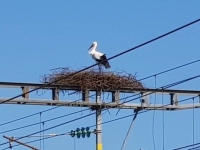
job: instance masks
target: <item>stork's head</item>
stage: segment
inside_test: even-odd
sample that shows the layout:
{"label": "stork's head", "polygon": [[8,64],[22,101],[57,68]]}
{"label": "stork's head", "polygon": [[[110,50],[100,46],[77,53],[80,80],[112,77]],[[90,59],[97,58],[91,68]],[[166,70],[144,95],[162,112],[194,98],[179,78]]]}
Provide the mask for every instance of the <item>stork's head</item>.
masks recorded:
{"label": "stork's head", "polygon": [[97,42],[93,42],[91,46],[89,47],[88,51],[92,49],[95,50],[96,50],[97,44]]}

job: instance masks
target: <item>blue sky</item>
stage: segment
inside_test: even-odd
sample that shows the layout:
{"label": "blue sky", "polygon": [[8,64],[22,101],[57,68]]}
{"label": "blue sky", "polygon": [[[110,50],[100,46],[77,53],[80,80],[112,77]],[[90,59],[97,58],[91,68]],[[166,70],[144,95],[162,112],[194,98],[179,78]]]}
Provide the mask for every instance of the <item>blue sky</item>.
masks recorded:
{"label": "blue sky", "polygon": [[[105,53],[110,57],[187,23],[200,18],[200,1],[195,0],[191,1],[160,1],[156,0],[152,1],[133,1],[129,0],[125,1],[63,1],[45,0],[41,1],[9,0],[1,0],[0,5],[0,68],[1,72],[0,77],[0,81],[11,82],[27,82],[40,83],[40,76],[46,74],[50,73],[50,69],[60,67],[71,67],[77,70],[95,63],[88,54],[87,49],[93,41],[97,41],[99,50]],[[112,67],[111,71],[123,70],[129,73],[136,74],[138,79],[196,60],[200,58],[199,47],[200,33],[199,35],[200,22],[189,27],[110,61]],[[171,149],[192,143],[192,126],[193,110],[183,111],[165,112],[165,141],[165,150]],[[126,146],[126,150],[137,149],[150,150],[154,150],[152,139],[152,133],[153,111],[138,116]],[[105,150],[120,149],[124,138],[132,118],[128,118],[119,121],[103,125],[103,142]],[[156,77],[156,86],[158,87],[200,74],[199,69],[199,63],[194,64]],[[1,105],[1,113],[0,118],[2,123],[17,118],[44,110],[50,107],[37,106]],[[51,150],[56,149],[74,149],[74,139],[69,136],[62,136],[45,141],[45,149]],[[67,132],[78,127],[94,125],[96,119],[92,116],[85,119],[71,123],[61,127],[45,132],[45,134],[54,133],[62,133]],[[155,115],[155,142],[157,150],[163,148],[162,141],[162,112],[156,110]],[[76,111],[81,110],[81,108],[75,108],[63,107],[42,114],[42,120],[44,120]],[[76,150],[82,149],[95,150],[95,135],[88,139],[76,139]],[[38,114],[37,116],[4,126],[0,127],[2,131],[37,122],[41,119]],[[133,110],[123,110],[116,116],[116,110],[110,110],[111,114],[107,113],[103,115],[103,120],[105,121],[131,114]],[[7,133],[4,135],[11,136],[22,136],[40,130],[40,125],[34,127]],[[174,89],[184,89],[199,90],[199,79],[194,80],[172,88]],[[76,115],[45,124],[45,128],[85,115],[89,114],[90,110]],[[195,111],[195,143],[200,137],[198,127],[200,123],[198,116],[200,112],[197,108]],[[21,93],[17,90],[12,89],[8,91],[0,91],[0,96],[8,98]],[[155,77],[142,81],[144,85],[150,88],[155,88]],[[63,100],[77,100],[81,96],[63,96]],[[31,144],[39,148],[41,143],[37,142]],[[51,96],[47,93],[38,98],[44,98]],[[37,93],[33,93],[31,98],[37,98]],[[0,137],[0,143],[7,141],[2,137]],[[13,149],[27,149],[21,146]],[[156,101],[161,102],[161,98],[159,96]],[[154,101],[155,96],[151,96],[151,101]],[[3,144],[2,149],[8,146]],[[31,139],[23,139],[26,141]]]}

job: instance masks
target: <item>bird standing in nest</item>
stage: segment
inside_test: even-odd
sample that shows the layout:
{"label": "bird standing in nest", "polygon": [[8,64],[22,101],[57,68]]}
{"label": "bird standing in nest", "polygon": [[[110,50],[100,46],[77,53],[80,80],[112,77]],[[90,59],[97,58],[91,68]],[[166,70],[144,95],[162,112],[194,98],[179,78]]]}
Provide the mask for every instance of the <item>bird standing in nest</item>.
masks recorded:
{"label": "bird standing in nest", "polygon": [[97,42],[93,42],[89,49],[88,48],[89,53],[96,62],[97,64],[98,62],[100,73],[102,70],[101,66],[103,66],[107,69],[109,69],[111,67],[106,57],[106,54],[100,52],[96,50],[97,46]]}

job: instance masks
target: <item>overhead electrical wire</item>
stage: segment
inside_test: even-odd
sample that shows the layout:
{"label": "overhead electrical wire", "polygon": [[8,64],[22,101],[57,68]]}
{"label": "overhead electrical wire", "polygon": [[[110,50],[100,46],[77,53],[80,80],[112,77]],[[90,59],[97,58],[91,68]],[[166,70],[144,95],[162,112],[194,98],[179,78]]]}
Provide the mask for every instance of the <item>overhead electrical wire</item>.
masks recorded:
{"label": "overhead electrical wire", "polygon": [[[66,122],[61,123],[51,127],[45,129],[40,131],[35,132],[25,136],[15,139],[16,140],[22,139],[33,135],[38,134],[41,132],[47,131],[52,129],[55,128],[59,127],[66,124],[79,120],[90,116],[96,113],[90,113],[90,114],[83,116],[70,120]],[[8,143],[10,142],[6,142],[1,144],[0,143],[0,147],[2,145],[4,145]]]}
{"label": "overhead electrical wire", "polygon": [[199,150],[200,148],[200,146],[197,146],[192,148],[186,149],[189,150]]}
{"label": "overhead electrical wire", "polygon": [[[111,57],[106,60],[109,60],[110,60],[118,57],[134,50],[141,47],[153,42],[162,38],[171,34],[187,27],[196,23],[200,21],[200,17],[199,19],[197,19],[182,26],[168,32],[157,37],[147,41],[132,48],[124,51]],[[25,94],[27,94],[33,92],[37,90],[45,87],[54,83],[56,83],[66,78],[67,77],[62,77],[64,78],[61,78],[52,82],[50,82],[46,84],[44,84],[37,88],[31,90],[22,94],[20,94],[18,95],[1,102],[0,103],[1,104],[3,104],[4,103],[12,100],[22,96]],[[105,61],[107,61],[105,60],[104,60],[100,62],[89,66],[82,69],[67,76],[68,77],[72,76],[81,72],[89,69]]]}
{"label": "overhead electrical wire", "polygon": [[[53,118],[45,121],[45,122],[49,121],[60,118],[66,116],[76,113],[87,110],[88,110],[90,109],[86,109],[84,110],[83,110],[72,113],[58,117],[59,118]],[[24,127],[20,127],[12,130],[8,130],[0,133],[0,134],[5,133],[11,131],[12,131],[23,128]],[[191,62],[184,65],[181,65],[182,67],[187,65],[188,64],[188,65],[194,63],[198,62],[200,60],[195,61]],[[25,127],[26,127],[30,126],[35,125],[40,123],[35,123],[35,124],[24,126]],[[178,69],[180,67],[174,67]],[[163,73],[166,73],[166,71],[163,71]],[[173,69],[168,69],[171,70]],[[160,74],[160,73],[159,72],[159,74]],[[130,97],[130,96],[129,95],[129,97]],[[37,112],[37,114],[38,114],[38,113]]]}
{"label": "overhead electrical wire", "polygon": [[[65,117],[73,115],[79,113],[89,110],[91,109],[89,108],[87,109],[76,111],[72,113],[67,114],[57,117],[52,118],[47,120],[42,121],[43,124],[44,123],[55,120]],[[41,122],[36,122],[38,123],[35,123],[23,126],[12,129],[7,130],[5,131],[1,131],[0,134],[6,133],[9,132],[17,130],[22,129],[33,126],[40,124]]]}
{"label": "overhead electrical wire", "polygon": [[[181,65],[167,70],[151,75],[138,80],[139,81],[145,80],[149,78],[163,74],[177,69],[190,65],[195,63],[200,62],[200,59],[197,59],[197,60]],[[57,106],[49,109],[48,109],[35,113],[29,115],[13,120],[0,124],[0,126],[6,125],[17,121],[21,120],[37,115],[41,113],[47,112],[60,107],[62,106]],[[77,100],[72,102],[75,102],[81,100],[81,99]],[[124,98],[126,98],[133,97],[131,96],[127,97]]]}
{"label": "overhead electrical wire", "polygon": [[[200,142],[198,143],[192,144],[184,146],[178,148],[172,149],[175,150],[181,150],[186,148],[189,148],[195,146],[200,145]],[[198,148],[198,147],[194,147],[194,148]],[[188,150],[190,149],[186,149]],[[199,147],[200,148],[200,146]]]}
{"label": "overhead electrical wire", "polygon": [[[62,134],[58,134],[50,136],[43,138],[42,139],[43,140],[49,139],[52,138],[62,136],[70,134],[68,133],[60,133]],[[41,139],[37,139],[35,140],[34,140],[26,142],[26,144],[33,143],[33,142],[37,142]],[[12,148],[15,147],[22,145],[20,144],[15,144],[17,145],[13,145]],[[8,148],[1,149],[3,150],[10,149],[10,147],[6,147]],[[42,149],[44,150],[44,148]]]}
{"label": "overhead electrical wire", "polygon": [[[171,34],[177,31],[189,26],[198,22],[199,20],[200,22],[200,19],[198,19],[196,20],[191,22],[187,24],[173,30],[164,34],[153,39],[143,43],[137,46],[125,51],[111,57],[106,60],[110,60],[120,56],[129,52],[143,46],[148,44],[159,39]],[[45,84],[39,87],[29,91],[25,93],[22,94],[27,94],[42,88],[46,86],[51,85],[53,83],[55,83],[63,79],[65,78],[63,78],[58,80],[57,80],[53,82],[51,82],[47,84]],[[71,76],[77,74],[81,72],[97,65],[98,64],[93,64],[95,65],[92,65],[83,69],[80,70],[72,74],[71,75]],[[9,99],[6,100],[0,103],[1,104],[12,100],[21,96],[23,95],[21,94],[19,95],[18,95]]]}
{"label": "overhead electrical wire", "polygon": [[[0,126],[3,126],[14,122],[22,120],[27,118],[32,117],[41,113],[47,112],[52,110],[55,109],[56,109],[62,106],[61,104],[60,106],[58,106],[48,109],[35,113],[29,115],[16,119],[10,121],[0,124]],[[69,104],[72,103],[77,102],[83,99],[79,99],[74,101],[69,102]],[[95,94],[91,95],[87,96],[89,97],[96,95]],[[78,112],[80,111],[75,111],[77,112],[73,112],[72,114]],[[86,110],[81,110],[84,111]],[[89,110],[88,108],[87,110]]]}
{"label": "overhead electrical wire", "polygon": [[[114,119],[107,121],[103,122],[97,125],[99,125],[106,124],[120,120],[131,117],[131,116],[135,116],[137,112],[136,113],[129,115],[128,115]],[[59,136],[70,134],[70,132],[67,132],[57,135],[49,137],[42,138],[45,140],[51,138],[53,138]],[[194,96],[189,98],[188,98],[178,101],[179,103],[187,101],[197,97],[199,96]],[[192,145],[194,144],[186,146],[176,149],[172,149],[174,150],[178,150],[189,147],[194,146]],[[141,112],[138,112],[138,115],[141,114],[151,111],[152,110],[145,110]],[[27,142],[27,144],[30,143],[36,142],[40,140],[38,139],[36,140],[35,140]],[[167,105],[160,106],[160,108],[170,105],[172,104],[165,104]],[[95,125],[90,125],[92,126],[87,126],[91,128],[97,126]],[[1,149],[4,150],[5,150],[9,148],[8,146],[7,148]],[[200,143],[196,143],[196,144],[193,145],[199,145]],[[15,145],[12,147],[18,146],[20,145]]]}
{"label": "overhead electrical wire", "polygon": [[[166,70],[159,73],[156,73],[154,76],[154,77],[173,70],[178,69],[182,67],[184,67],[188,65],[190,65],[194,63],[196,63],[200,61],[200,59],[194,61],[178,66],[171,69]],[[73,113],[68,114],[57,117],[43,121],[44,123],[47,122],[62,118],[68,116],[81,112],[88,110],[90,110],[90,108],[89,108],[82,110],[73,112]],[[17,130],[33,126],[40,124],[40,122],[36,123],[35,123],[19,127],[12,129],[7,130],[5,131],[1,131],[0,134],[1,134]],[[46,109],[48,110],[41,111],[37,113],[20,118],[19,117],[19,120],[27,118],[35,115],[40,114],[47,111],[52,110],[50,109]],[[121,100],[133,97],[134,96],[141,95],[139,94],[136,94],[129,96],[119,99]],[[0,126],[4,125],[17,121],[18,119],[15,119],[15,120],[7,122],[7,123],[0,124]],[[138,80],[139,81],[147,79],[148,78],[143,78]],[[81,100],[82,99],[80,99],[78,100],[76,100],[71,103]],[[121,105],[125,103],[127,103],[127,101],[126,101],[122,103],[121,104]],[[56,106],[58,107],[54,107],[54,109],[59,107],[61,106]],[[149,78],[153,76],[152,75],[147,77],[149,77]],[[156,80],[155,82],[155,88],[156,86]],[[105,103],[107,104],[111,103],[110,101],[109,103]],[[92,95],[93,97],[95,94]],[[90,96],[87,97],[91,97],[91,94]]]}
{"label": "overhead electrical wire", "polygon": [[126,142],[127,142],[128,138],[128,137],[130,134],[130,132],[133,126],[133,124],[137,116],[139,111],[136,111],[136,112],[132,120],[126,135],[120,150],[124,150]]}
{"label": "overhead electrical wire", "polygon": [[[45,130],[35,132],[24,136],[16,139],[17,140],[22,139],[28,137],[32,135],[38,134],[38,133],[46,131],[51,129],[56,128],[63,125],[79,120],[90,116],[95,114],[97,113],[90,113],[90,114],[80,117],[79,117],[75,119],[73,119],[69,121],[59,124],[56,125],[45,129]],[[165,89],[173,86],[178,85],[183,83],[197,78],[200,77],[200,75],[196,75],[198,76],[194,76],[190,78],[189,78],[176,82],[175,82],[171,84],[166,85],[161,87],[160,88],[164,90]],[[136,114],[132,114],[130,115],[119,118],[117,118],[117,120],[123,119],[134,115]],[[116,121],[116,119],[113,120],[102,123],[103,124],[105,124],[111,122]],[[145,96],[152,94],[154,92],[150,93],[149,93],[145,95],[138,97],[137,99],[142,97]],[[147,110],[145,111],[137,113],[139,114],[150,111],[151,110]],[[9,142],[4,142],[6,143],[1,143],[0,146],[3,145],[7,144]],[[136,99],[135,97],[133,100],[132,98],[132,101]],[[105,108],[103,111],[106,110]],[[91,127],[95,126],[93,125],[94,126],[89,126]],[[130,99],[129,102],[131,101]],[[163,105],[166,106],[168,105]],[[161,107],[163,107],[162,105]]]}
{"label": "overhead electrical wire", "polygon": [[[81,112],[88,110],[90,109],[86,109],[84,110],[78,111],[65,115],[54,118],[44,121],[45,122],[51,121],[57,119],[67,116],[75,114]],[[6,131],[0,132],[0,134],[13,131],[16,130],[28,127],[39,124],[40,123],[35,123],[33,124],[32,124],[20,127],[13,129],[8,130]],[[199,61],[194,61],[189,63],[188,64],[194,63]],[[182,67],[187,65],[185,64],[186,65],[181,65]],[[165,72],[166,74],[166,71],[163,71],[163,74]],[[128,96],[129,98],[133,96]],[[119,105],[123,104],[125,103],[122,103]],[[177,68],[179,67],[174,67]],[[130,101],[125,101],[128,102]],[[170,70],[172,70],[171,68]],[[38,114],[37,112],[36,114]]]}

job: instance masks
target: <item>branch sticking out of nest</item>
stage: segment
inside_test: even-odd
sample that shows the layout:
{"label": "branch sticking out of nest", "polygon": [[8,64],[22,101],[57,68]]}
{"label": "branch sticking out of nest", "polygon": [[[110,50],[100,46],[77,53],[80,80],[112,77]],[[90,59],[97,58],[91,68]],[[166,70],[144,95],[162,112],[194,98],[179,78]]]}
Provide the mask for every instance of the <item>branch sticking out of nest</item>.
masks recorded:
{"label": "branch sticking out of nest", "polygon": [[[116,90],[120,88],[144,88],[144,87],[141,82],[137,81],[135,76],[131,75],[131,74],[115,72],[103,72],[102,74],[97,71],[98,70],[92,69],[75,74],[73,73],[77,72],[69,68],[60,68],[52,70],[52,74],[42,76],[42,82],[45,83],[52,83],[56,85],[75,86],[80,86],[82,90],[90,89],[91,90],[101,90],[107,92],[105,91],[112,90]],[[54,81],[59,81],[57,82]]]}

